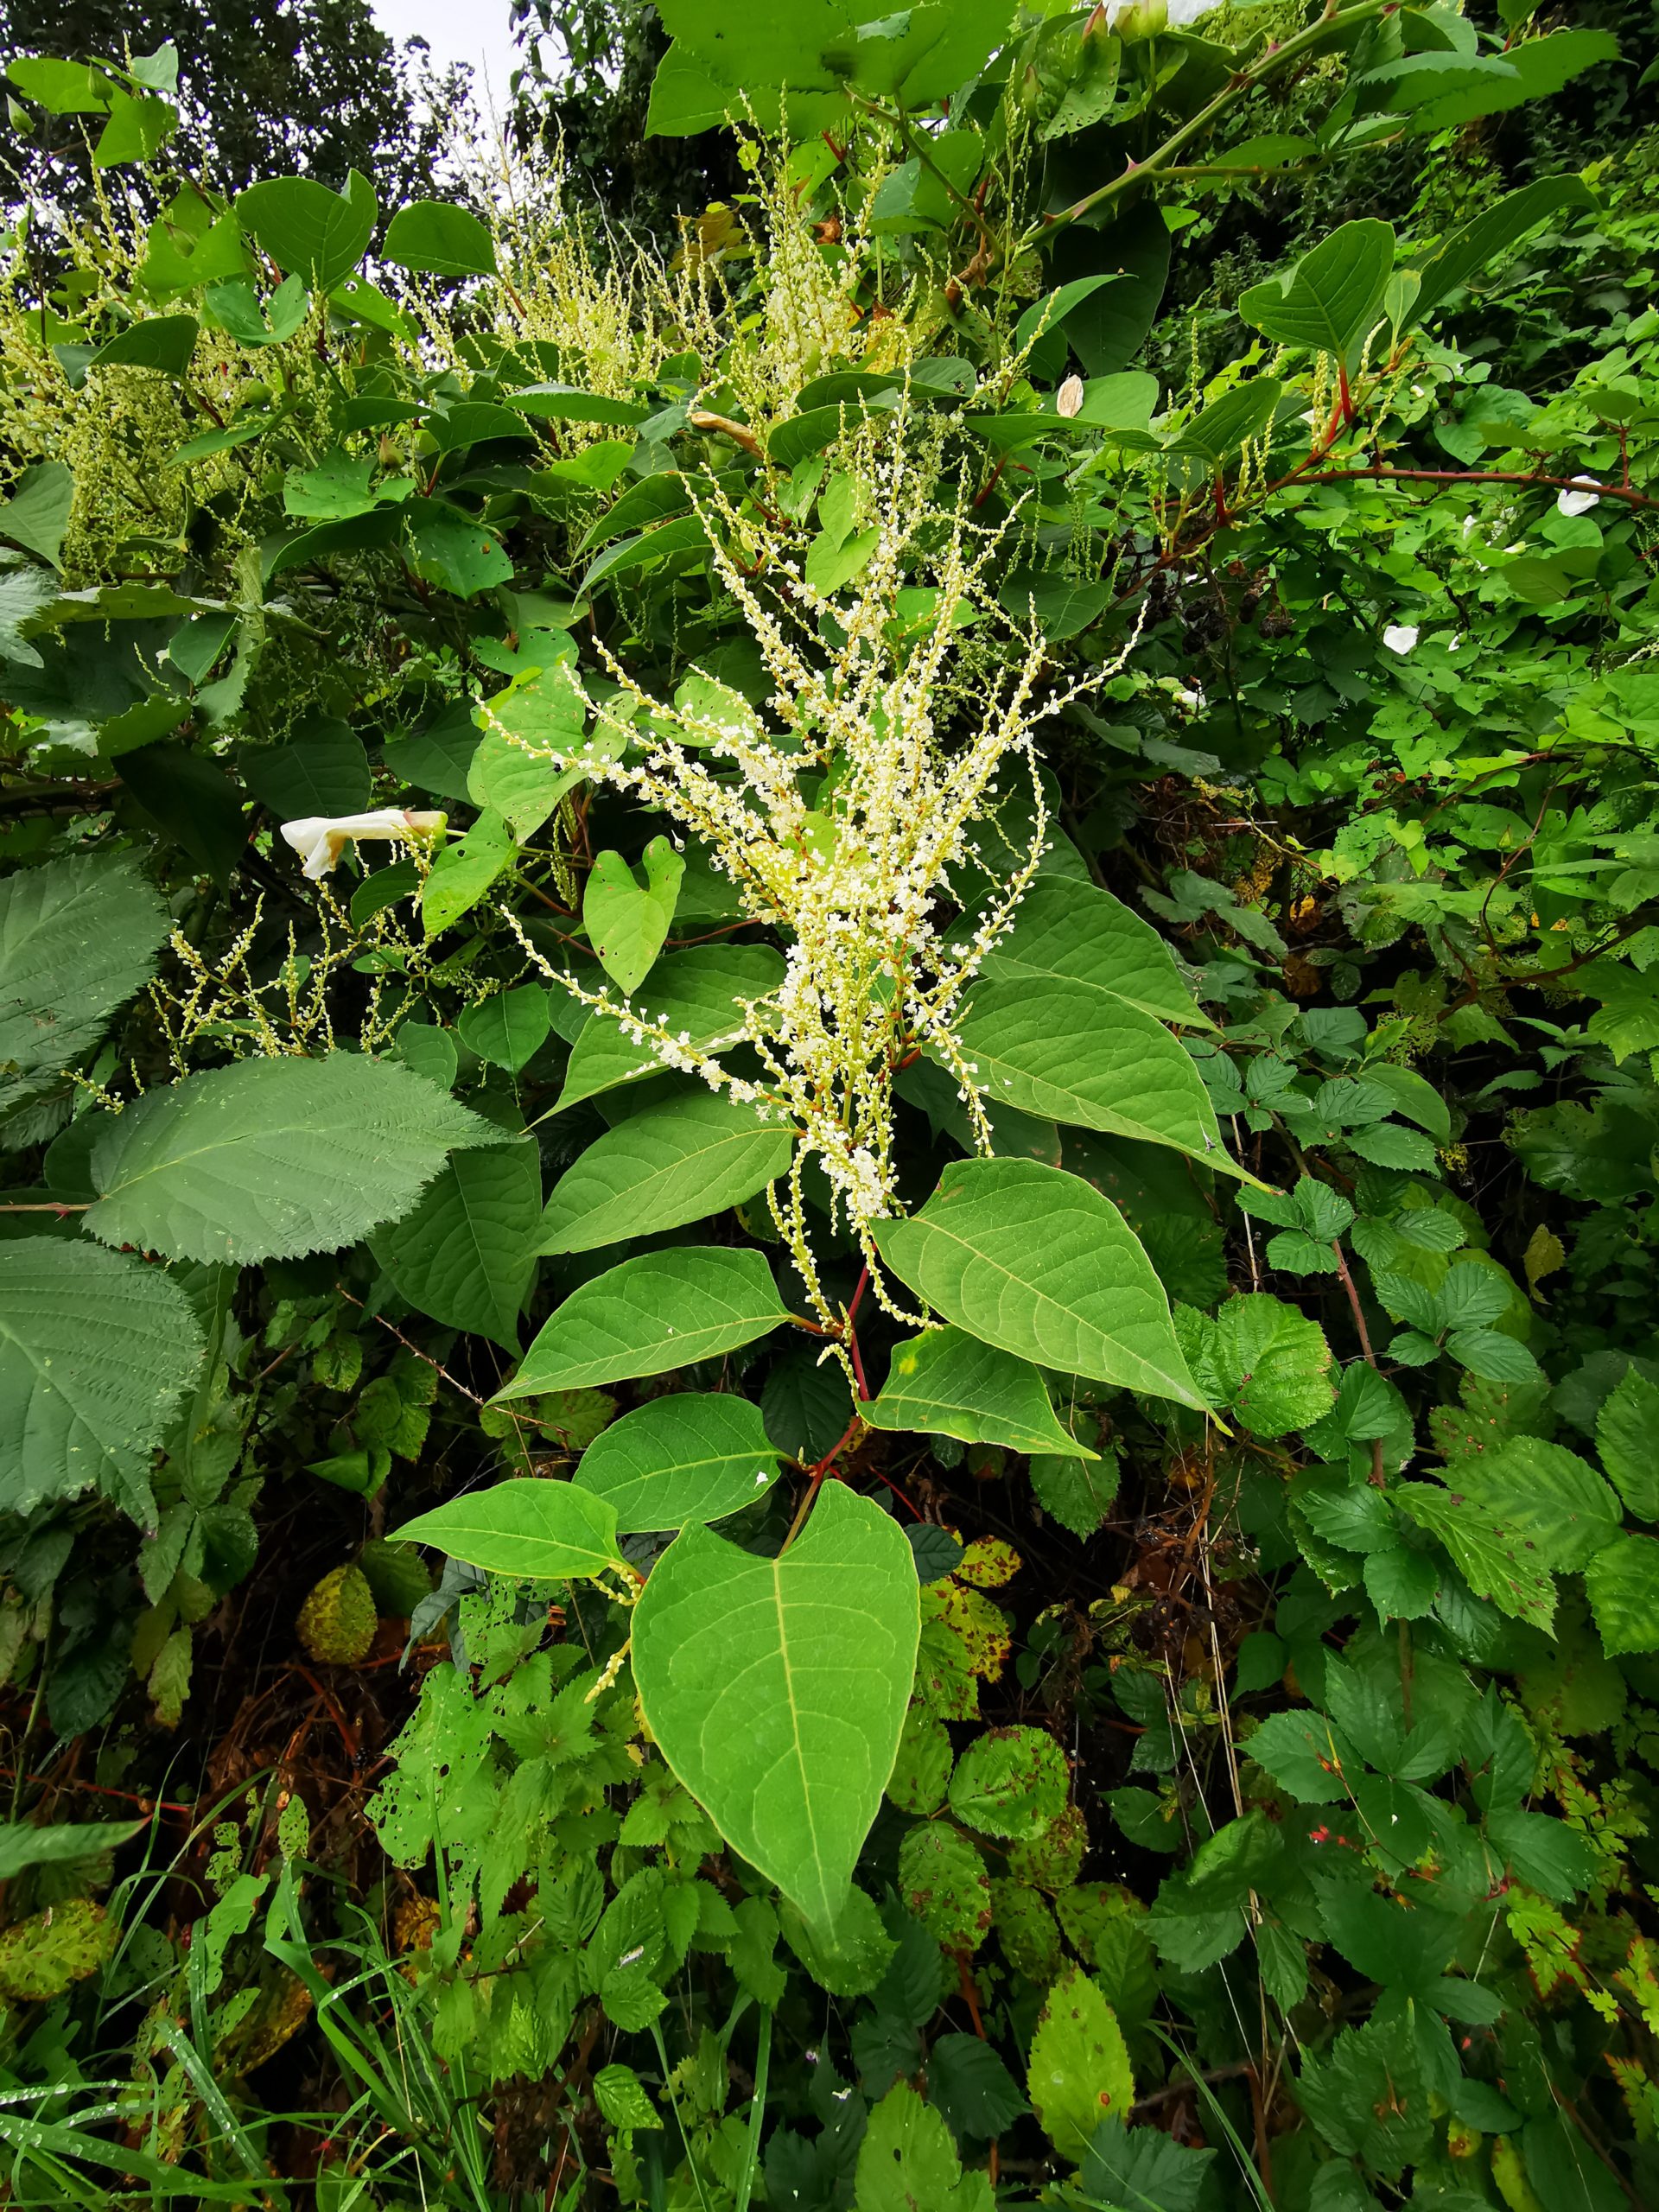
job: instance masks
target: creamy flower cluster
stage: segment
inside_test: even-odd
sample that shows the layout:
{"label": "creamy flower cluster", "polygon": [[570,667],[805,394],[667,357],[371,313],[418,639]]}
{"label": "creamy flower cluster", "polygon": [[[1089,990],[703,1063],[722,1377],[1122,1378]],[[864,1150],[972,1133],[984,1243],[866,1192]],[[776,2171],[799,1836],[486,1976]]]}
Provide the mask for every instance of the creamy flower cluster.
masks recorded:
{"label": "creamy flower cluster", "polygon": [[[892,1101],[894,1071],[925,1051],[953,1072],[982,1150],[991,1143],[977,1084],[954,1033],[965,988],[1011,920],[1046,848],[1048,823],[1033,731],[1064,699],[1035,697],[1045,652],[1036,632],[997,653],[964,636],[964,616],[985,624],[994,607],[982,580],[998,548],[961,512],[931,518],[942,547],[925,563],[932,601],[908,591],[920,499],[899,439],[872,468],[880,536],[866,567],[845,593],[826,596],[772,542],[766,599],[728,548],[741,525],[715,492],[704,516],[720,575],[749,623],[775,687],[763,717],[739,696],[703,678],[683,687],[675,705],[649,698],[613,664],[619,693],[588,705],[597,729],[631,744],[564,751],[522,740],[483,710],[500,733],[559,772],[575,766],[663,811],[698,839],[737,889],[746,914],[776,929],[785,945],[786,972],[777,991],[745,1005],[742,1027],[765,1071],[759,1082],[737,1078],[666,1020],[554,975],[666,1066],[687,1071],[798,1132],[794,1167],[772,1211],[826,1320],[805,1233],[801,1176],[815,1160],[858,1237],[882,1296],[869,1224],[895,1211]],[[995,830],[978,845],[989,814],[1012,800],[1023,848],[1012,857]],[[972,921],[944,936],[941,904],[966,909]]]}

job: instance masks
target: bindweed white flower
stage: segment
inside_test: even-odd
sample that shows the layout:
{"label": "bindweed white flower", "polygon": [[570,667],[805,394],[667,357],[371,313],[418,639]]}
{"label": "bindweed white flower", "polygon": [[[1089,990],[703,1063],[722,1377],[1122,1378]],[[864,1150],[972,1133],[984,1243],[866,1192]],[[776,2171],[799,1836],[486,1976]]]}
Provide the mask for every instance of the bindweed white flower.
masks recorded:
{"label": "bindweed white flower", "polygon": [[1581,475],[1573,479],[1573,485],[1586,488],[1579,489],[1563,489],[1559,492],[1556,504],[1558,512],[1564,517],[1571,518],[1584,514],[1599,505],[1599,494],[1604,487],[1594,479]]}
{"label": "bindweed white flower", "polygon": [[1411,652],[1417,645],[1421,633],[1419,626],[1411,625],[1390,625],[1382,631],[1382,644],[1396,654],[1403,656]]}
{"label": "bindweed white flower", "polygon": [[1081,378],[1074,374],[1066,378],[1058,390],[1055,404],[1057,415],[1065,419],[1074,419],[1080,412],[1084,399],[1084,387]]}
{"label": "bindweed white flower", "polygon": [[447,815],[440,811],[413,811],[388,808],[359,814],[330,817],[303,817],[282,824],[281,836],[303,860],[302,874],[309,880],[317,880],[334,868],[348,843],[361,842],[432,842],[442,836],[447,826]]}

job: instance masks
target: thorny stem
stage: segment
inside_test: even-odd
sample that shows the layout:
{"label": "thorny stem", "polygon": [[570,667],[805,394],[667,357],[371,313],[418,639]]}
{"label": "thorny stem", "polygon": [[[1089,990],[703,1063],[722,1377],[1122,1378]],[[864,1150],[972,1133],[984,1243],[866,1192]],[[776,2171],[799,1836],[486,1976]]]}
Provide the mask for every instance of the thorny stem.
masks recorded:
{"label": "thorny stem", "polygon": [[[411,1342],[391,1323],[381,1315],[371,1313],[371,1317],[388,1331],[403,1347],[435,1370],[441,1379],[476,1407],[482,1407],[486,1402],[450,1374],[439,1362]],[[364,1303],[347,1290],[342,1283],[336,1282],[335,1291],[350,1304],[366,1313],[370,1311]]]}
{"label": "thorny stem", "polygon": [[[1350,1305],[1364,1359],[1374,1371],[1378,1371],[1378,1366],[1370,1341],[1358,1294],[1341,1246],[1340,1238],[1332,1240],[1332,1249],[1336,1258],[1338,1272]],[[1383,1488],[1385,1481],[1382,1441],[1380,1437],[1371,1440],[1372,1471],[1370,1479],[1374,1487]]]}

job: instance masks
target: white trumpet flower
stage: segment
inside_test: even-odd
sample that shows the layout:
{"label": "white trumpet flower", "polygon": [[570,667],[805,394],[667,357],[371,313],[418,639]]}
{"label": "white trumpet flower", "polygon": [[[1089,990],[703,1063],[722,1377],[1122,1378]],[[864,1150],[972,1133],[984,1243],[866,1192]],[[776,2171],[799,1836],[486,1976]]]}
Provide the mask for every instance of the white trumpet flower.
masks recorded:
{"label": "white trumpet flower", "polygon": [[1397,654],[1403,656],[1411,652],[1418,644],[1421,633],[1419,626],[1413,625],[1390,625],[1382,631],[1382,642],[1387,648]]}
{"label": "white trumpet flower", "polygon": [[1584,514],[1598,505],[1603,487],[1595,479],[1581,475],[1573,480],[1574,485],[1583,489],[1563,489],[1559,492],[1556,504],[1558,511],[1564,517],[1572,518]]}
{"label": "white trumpet flower", "polygon": [[281,836],[303,860],[302,875],[318,880],[334,868],[348,842],[394,841],[407,843],[434,841],[442,836],[447,826],[447,815],[441,811],[413,811],[388,808],[359,814],[329,817],[303,817],[282,824]]}

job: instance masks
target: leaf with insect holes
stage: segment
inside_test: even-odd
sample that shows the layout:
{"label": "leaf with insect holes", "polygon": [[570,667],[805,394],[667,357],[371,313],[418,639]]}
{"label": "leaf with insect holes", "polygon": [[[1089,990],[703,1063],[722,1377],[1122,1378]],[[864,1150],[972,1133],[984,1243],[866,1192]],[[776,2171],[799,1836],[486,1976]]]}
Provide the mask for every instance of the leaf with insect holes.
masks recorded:
{"label": "leaf with insect holes", "polygon": [[643,887],[621,854],[605,850],[597,855],[583,893],[582,920],[601,965],[626,995],[636,991],[653,966],[671,925],[685,863],[666,838],[659,836],[647,844],[642,859],[646,880]]}

